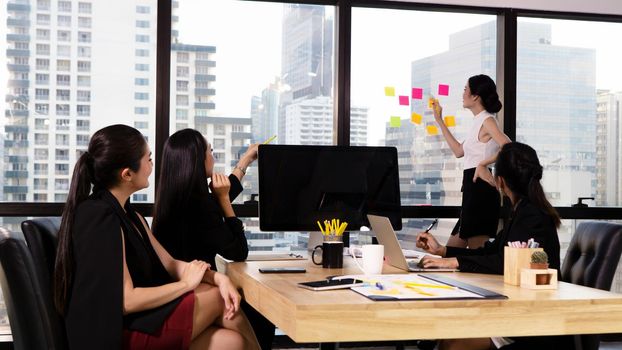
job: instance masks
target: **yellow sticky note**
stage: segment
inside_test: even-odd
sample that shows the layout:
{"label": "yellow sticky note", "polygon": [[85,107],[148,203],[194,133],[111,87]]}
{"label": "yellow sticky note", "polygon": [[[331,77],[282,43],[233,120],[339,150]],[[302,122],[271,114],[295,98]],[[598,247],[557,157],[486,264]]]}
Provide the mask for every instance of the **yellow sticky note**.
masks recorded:
{"label": "yellow sticky note", "polygon": [[384,89],[385,93],[385,96],[395,96],[395,88],[390,86],[386,86]]}
{"label": "yellow sticky note", "polygon": [[390,127],[397,128],[401,127],[401,118],[398,116],[391,116],[390,121]]}
{"label": "yellow sticky note", "polygon": [[436,135],[438,134],[438,130],[436,126],[434,125],[428,125],[426,128],[428,134],[431,135]]}
{"label": "yellow sticky note", "polygon": [[415,112],[413,112],[411,116],[411,121],[416,124],[421,124],[423,119],[422,115],[418,114]]}
{"label": "yellow sticky note", "polygon": [[445,123],[447,127],[451,127],[456,126],[455,117],[453,116],[445,116],[444,119]]}

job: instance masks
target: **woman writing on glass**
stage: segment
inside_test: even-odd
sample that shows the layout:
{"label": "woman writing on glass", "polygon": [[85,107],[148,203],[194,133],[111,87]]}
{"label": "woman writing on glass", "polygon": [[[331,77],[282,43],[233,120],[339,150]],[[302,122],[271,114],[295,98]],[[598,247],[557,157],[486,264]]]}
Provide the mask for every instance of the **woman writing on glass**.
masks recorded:
{"label": "woman writing on glass", "polygon": [[491,237],[495,237],[498,224],[498,216],[500,205],[499,195],[495,188],[494,179],[488,167],[495,163],[499,147],[511,141],[500,129],[493,114],[500,111],[502,106],[497,93],[494,81],[486,75],[477,75],[468,79],[463,95],[463,107],[470,110],[474,116],[471,128],[462,143],[458,142],[444,122],[442,114],[443,110],[437,100],[433,100],[433,109],[435,120],[439,125],[443,135],[451,150],[458,159],[464,157],[464,165],[462,189],[462,205],[460,218],[454,229],[448,242],[448,246],[475,248],[481,247]]}
{"label": "woman writing on glass", "polygon": [[142,133],[126,125],[114,125],[99,130],[92,136],[87,151],[80,156],[75,166],[67,201],[63,210],[55,268],[54,295],[56,308],[64,317],[69,346],[76,349],[209,349],[216,348],[239,349],[258,349],[256,339],[244,314],[239,311],[240,296],[228,277],[210,270],[207,263],[197,260],[186,262],[173,259],[154,237],[144,218],[135,211],[129,201],[130,195],[149,186],[148,178],[152,170],[151,153]]}

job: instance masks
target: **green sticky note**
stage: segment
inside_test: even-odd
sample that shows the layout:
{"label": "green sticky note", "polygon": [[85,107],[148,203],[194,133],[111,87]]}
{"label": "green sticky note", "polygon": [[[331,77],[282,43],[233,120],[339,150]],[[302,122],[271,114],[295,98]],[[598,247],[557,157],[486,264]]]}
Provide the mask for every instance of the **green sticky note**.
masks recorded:
{"label": "green sticky note", "polygon": [[390,127],[397,128],[401,127],[401,118],[398,116],[391,116],[390,121]]}

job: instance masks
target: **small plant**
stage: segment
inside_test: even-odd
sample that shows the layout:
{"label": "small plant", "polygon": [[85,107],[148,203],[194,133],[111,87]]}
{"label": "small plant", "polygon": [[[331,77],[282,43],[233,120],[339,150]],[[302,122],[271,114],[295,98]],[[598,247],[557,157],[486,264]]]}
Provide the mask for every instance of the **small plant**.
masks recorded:
{"label": "small plant", "polygon": [[531,263],[540,264],[544,264],[548,263],[548,256],[546,252],[542,251],[536,251],[532,253],[531,258]]}

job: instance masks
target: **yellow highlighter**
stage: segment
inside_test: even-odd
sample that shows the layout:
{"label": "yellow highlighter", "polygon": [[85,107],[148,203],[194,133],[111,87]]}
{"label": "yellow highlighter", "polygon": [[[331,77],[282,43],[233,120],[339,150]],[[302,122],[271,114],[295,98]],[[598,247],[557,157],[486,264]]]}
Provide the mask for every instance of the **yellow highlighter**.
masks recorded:
{"label": "yellow highlighter", "polygon": [[268,139],[267,140],[263,142],[263,144],[267,144],[271,142],[275,139],[276,139],[277,135],[274,135]]}

